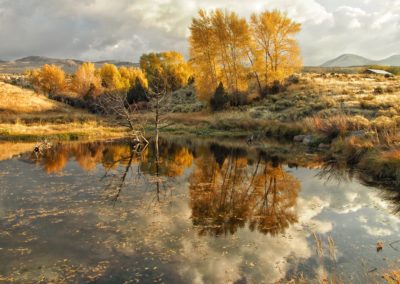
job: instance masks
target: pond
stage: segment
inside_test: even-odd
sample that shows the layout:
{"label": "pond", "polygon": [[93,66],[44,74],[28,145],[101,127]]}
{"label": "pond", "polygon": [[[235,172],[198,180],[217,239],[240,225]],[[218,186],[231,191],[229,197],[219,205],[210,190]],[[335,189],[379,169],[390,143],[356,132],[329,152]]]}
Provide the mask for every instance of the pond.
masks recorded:
{"label": "pond", "polygon": [[[154,141],[139,154],[129,144],[122,142],[103,142],[55,144],[40,155],[32,154],[33,144],[0,143],[0,282],[37,283],[272,283],[304,279],[318,283],[325,279],[347,283],[365,283],[369,281],[382,281],[382,274],[399,266],[400,244],[400,220],[396,214],[398,210],[398,194],[390,189],[367,186],[367,178],[349,169],[327,162],[321,153],[309,153],[299,146],[271,141],[249,145],[241,141],[176,137],[160,139],[158,157]],[[377,249],[377,242],[384,242],[383,249]]]}

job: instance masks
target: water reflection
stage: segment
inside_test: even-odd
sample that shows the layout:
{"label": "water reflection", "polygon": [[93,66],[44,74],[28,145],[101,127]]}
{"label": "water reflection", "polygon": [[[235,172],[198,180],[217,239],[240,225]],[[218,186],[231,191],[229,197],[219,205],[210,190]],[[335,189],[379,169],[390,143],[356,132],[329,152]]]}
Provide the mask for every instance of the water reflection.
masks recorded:
{"label": "water reflection", "polygon": [[[323,155],[319,157],[320,165],[318,176],[323,180],[328,181],[332,181],[340,183],[355,180],[367,186],[381,189],[380,195],[381,195],[383,199],[387,200],[391,206],[393,213],[397,214],[400,213],[400,176],[397,178],[386,178],[378,176],[374,176],[369,173],[355,169],[352,163],[338,157],[331,155]],[[382,170],[383,173],[386,169],[377,169],[377,173]]]}
{"label": "water reflection", "polygon": [[[284,150],[272,151],[273,147],[257,148],[231,143],[203,141],[183,138],[172,141],[160,139],[158,146],[154,141],[141,153],[134,152],[131,144],[123,142],[58,144],[39,158],[26,154],[19,159],[0,162],[0,244],[5,256],[0,262],[0,281],[15,278],[21,282],[27,279],[57,279],[52,282],[63,282],[59,267],[67,267],[63,260],[68,259],[75,282],[122,283],[126,281],[180,283],[269,283],[281,280],[283,284],[303,274],[309,279],[320,280],[321,272],[335,273],[331,263],[315,254],[314,232],[323,239],[324,245],[331,236],[337,247],[337,262],[334,268],[341,272],[346,283],[364,283],[369,276],[364,270],[386,267],[381,258],[393,260],[399,253],[388,246],[400,232],[400,221],[385,211],[385,204],[378,194],[386,191],[371,190],[355,181],[359,174],[327,157]],[[377,257],[375,243],[381,239],[387,244]],[[100,267],[101,275],[90,275]],[[20,271],[19,267],[29,267],[29,272]]]}
{"label": "water reflection", "polygon": [[128,186],[133,187],[139,183],[154,184],[159,202],[161,189],[167,190],[164,184],[170,179],[182,176],[188,168],[192,170],[189,176],[189,191],[193,225],[199,227],[199,235],[212,234],[210,235],[233,234],[239,229],[247,225],[250,230],[257,230],[265,234],[276,235],[282,233],[292,224],[297,222],[296,201],[300,187],[300,183],[294,176],[287,172],[275,156],[271,157],[260,151],[255,155],[255,159],[249,157],[245,149],[224,147],[215,143],[197,148],[196,151],[186,146],[160,139],[158,147],[154,141],[141,153],[137,153],[129,143],[108,143],[58,144],[38,158],[31,157],[37,165],[41,165],[47,174],[61,174],[70,159],[74,159],[84,171],[93,171],[98,165],[102,165],[105,173],[103,177],[106,182],[106,195],[109,200],[117,202],[123,188]]}
{"label": "water reflection", "polygon": [[295,208],[297,196],[300,189],[300,184],[298,180],[283,169],[282,165],[270,161],[260,153],[256,165],[251,165],[247,157],[247,153],[239,149],[228,149],[214,144],[208,149],[202,149],[203,153],[195,160],[195,167],[189,179],[190,203],[192,210],[193,225],[198,226],[200,235],[209,234],[214,235],[233,234],[248,223],[251,230],[257,230],[263,233],[274,235],[281,233],[290,225],[297,221],[297,216]]}

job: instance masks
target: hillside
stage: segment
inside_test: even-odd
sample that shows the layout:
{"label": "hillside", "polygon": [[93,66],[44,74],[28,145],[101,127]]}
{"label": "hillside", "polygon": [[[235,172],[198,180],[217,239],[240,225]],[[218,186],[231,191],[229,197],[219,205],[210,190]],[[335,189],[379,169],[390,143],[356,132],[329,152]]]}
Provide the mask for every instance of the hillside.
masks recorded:
{"label": "hillside", "polygon": [[344,54],[337,57],[322,64],[321,67],[346,67],[359,66],[376,65],[399,66],[400,66],[400,55],[394,55],[384,59],[380,60],[373,60],[354,54]]}
{"label": "hillside", "polygon": [[400,55],[394,55],[386,59],[380,61],[379,63],[382,65],[396,66],[400,66]]}
{"label": "hillside", "polygon": [[[84,61],[73,59],[63,59],[51,58],[39,56],[29,56],[22,58],[18,59],[9,61],[0,61],[0,73],[22,73],[27,70],[31,69],[38,68],[46,64],[53,64],[61,67],[65,72],[69,73],[73,73]],[[125,62],[113,60],[101,60],[103,61],[94,62],[97,68],[106,63],[112,63],[118,67],[123,66],[133,66],[137,68],[138,64],[130,62]]]}
{"label": "hillside", "polygon": [[45,96],[26,89],[5,83],[0,81],[0,140],[8,139],[17,140],[30,140],[39,141],[45,137],[50,137],[69,140],[82,138],[111,137],[120,136],[124,130],[109,124],[97,116],[89,113],[85,110],[71,107],[67,105],[50,99]]}

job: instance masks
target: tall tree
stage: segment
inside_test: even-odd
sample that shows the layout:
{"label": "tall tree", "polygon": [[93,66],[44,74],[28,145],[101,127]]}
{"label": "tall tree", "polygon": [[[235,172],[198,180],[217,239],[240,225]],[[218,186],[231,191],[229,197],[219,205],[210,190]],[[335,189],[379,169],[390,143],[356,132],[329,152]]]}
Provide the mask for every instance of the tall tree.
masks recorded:
{"label": "tall tree", "polygon": [[217,87],[218,82],[222,82],[227,88],[229,93],[247,90],[248,85],[247,78],[248,68],[247,64],[248,58],[248,48],[250,41],[249,27],[245,19],[241,18],[235,13],[218,9],[208,14],[204,10],[200,10],[198,18],[192,19],[190,43],[191,62],[195,71],[196,81],[196,86],[200,94],[200,98],[208,98],[212,95],[212,91]]}
{"label": "tall tree", "polygon": [[300,67],[302,62],[298,45],[295,36],[301,31],[301,24],[295,22],[284,13],[277,10],[267,11],[260,14],[253,14],[251,17],[251,23],[252,35],[255,45],[254,56],[257,62],[257,72],[264,74],[264,83],[267,85],[276,80],[280,81],[292,73],[296,72]]}
{"label": "tall tree", "polygon": [[201,99],[209,99],[221,81],[226,88],[228,93],[251,91],[255,83],[260,92],[276,80],[281,81],[298,70],[302,62],[298,45],[295,37],[300,31],[301,25],[293,21],[285,14],[277,10],[264,12],[260,14],[253,14],[249,25],[246,19],[240,17],[235,13],[218,9],[208,13],[200,9],[197,18],[193,18],[190,29],[191,35],[189,40],[190,48],[191,64],[194,70],[196,91]]}
{"label": "tall tree", "polygon": [[211,17],[207,14],[205,10],[199,10],[198,14],[198,18],[193,18],[190,29],[191,31],[191,35],[189,40],[190,44],[190,50],[191,64],[195,73],[195,85],[200,99],[207,99],[211,97],[219,82],[218,79],[218,73],[217,58],[216,43],[211,21]]}
{"label": "tall tree", "polygon": [[247,59],[247,47],[250,41],[249,30],[248,25],[245,19],[239,17],[236,13],[232,12],[224,11],[217,9],[212,13],[211,18],[213,29],[217,43],[218,61],[223,71],[224,82],[230,92],[246,90],[247,86],[246,77],[247,72],[245,63]]}

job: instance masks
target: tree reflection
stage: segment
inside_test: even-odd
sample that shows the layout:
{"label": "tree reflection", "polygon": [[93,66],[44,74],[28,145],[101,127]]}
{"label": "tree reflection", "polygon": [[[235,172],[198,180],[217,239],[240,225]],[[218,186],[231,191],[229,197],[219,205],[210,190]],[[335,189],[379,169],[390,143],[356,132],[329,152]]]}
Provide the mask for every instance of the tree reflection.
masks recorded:
{"label": "tree reflection", "polygon": [[[123,147],[118,147],[108,148],[104,153],[103,165],[105,166],[106,172],[103,179],[108,179],[109,181],[105,188],[105,195],[113,202],[114,206],[118,200],[123,189],[126,185],[128,176],[130,174],[132,181],[129,183],[134,187],[137,185],[141,176],[140,168],[138,165],[134,171],[133,167],[135,164],[139,164],[142,158],[147,152],[147,148],[140,149],[139,147],[144,147],[137,144],[128,143],[130,144],[124,144]],[[113,171],[112,174],[109,172]]]}
{"label": "tree reflection", "polygon": [[[196,147],[196,156],[190,148],[160,139],[158,144],[154,138],[148,147],[139,152],[135,150],[135,145],[127,143],[96,143],[62,144],[57,145],[35,161],[42,165],[47,173],[61,173],[67,164],[69,160],[75,160],[77,165],[86,171],[94,171],[99,166],[103,167],[105,173],[102,178],[105,184],[104,197],[115,204],[120,198],[125,187],[130,189],[139,187],[151,189],[155,192],[153,202],[158,203],[173,189],[173,180],[183,175],[190,172],[189,181],[190,204],[192,211],[193,224],[199,226],[200,234],[208,234],[219,235],[228,233],[233,234],[240,228],[248,225],[251,230],[255,230],[267,234],[275,235],[284,232],[286,228],[297,221],[297,215],[295,209],[300,184],[295,178],[284,170],[278,159],[259,152],[255,158],[249,158],[249,154],[241,148],[228,148],[215,143],[208,146]],[[192,168],[191,172],[185,171]]]}
{"label": "tree reflection", "polygon": [[256,177],[254,183],[254,189],[258,200],[254,209],[254,214],[250,221],[250,229],[253,230],[257,228],[260,232],[267,234],[276,235],[283,232],[291,224],[297,222],[297,215],[294,209],[295,207],[300,187],[299,181],[294,177],[284,171],[281,164],[275,166],[265,161],[262,166],[262,170]]}
{"label": "tree reflection", "polygon": [[293,176],[285,172],[280,164],[273,159],[268,160],[260,154],[256,165],[249,165],[247,155],[243,150],[237,149],[218,148],[214,145],[210,150],[214,155],[210,155],[207,149],[202,149],[203,153],[195,161],[195,168],[189,179],[190,183],[189,189],[190,193],[193,225],[198,226],[200,235],[210,234],[214,235],[233,234],[240,228],[245,226],[247,221],[251,230],[257,230],[263,233],[274,235],[283,232],[291,224],[297,222],[295,207],[300,184]]}

